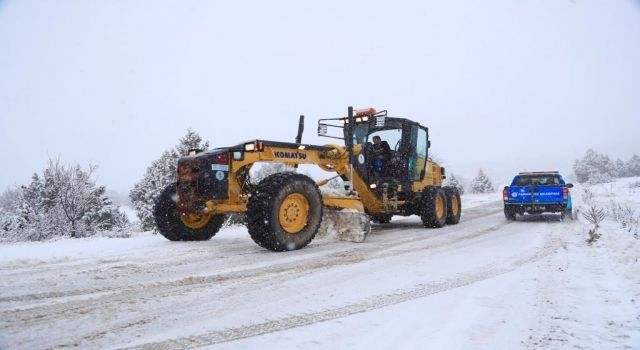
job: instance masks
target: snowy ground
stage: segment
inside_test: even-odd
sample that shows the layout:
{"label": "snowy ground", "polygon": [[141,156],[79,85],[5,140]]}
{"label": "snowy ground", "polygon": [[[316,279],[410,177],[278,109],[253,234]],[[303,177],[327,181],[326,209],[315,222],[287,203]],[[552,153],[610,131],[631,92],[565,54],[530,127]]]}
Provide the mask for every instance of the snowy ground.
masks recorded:
{"label": "snowy ground", "polygon": [[[551,216],[524,217],[513,223],[504,220],[499,194],[464,196],[462,223],[440,229],[423,229],[417,217],[395,218],[390,225],[376,225],[366,243],[357,244],[318,238],[306,249],[285,253],[272,253],[256,246],[242,227],[223,230],[212,241],[177,243],[146,233],[126,239],[103,238],[67,239],[43,243],[21,243],[0,246],[0,349],[22,349],[75,347],[95,349],[119,348],[304,349],[418,349],[507,349],[574,348],[581,349],[640,348],[640,241],[610,219],[601,225],[602,238],[591,246],[585,243],[587,226],[584,220],[564,223]],[[624,179],[615,184],[593,187],[589,201],[606,207],[613,199],[634,207],[640,212],[640,189],[630,189],[628,184],[639,179]],[[581,189],[575,188],[577,204],[583,201]]]}

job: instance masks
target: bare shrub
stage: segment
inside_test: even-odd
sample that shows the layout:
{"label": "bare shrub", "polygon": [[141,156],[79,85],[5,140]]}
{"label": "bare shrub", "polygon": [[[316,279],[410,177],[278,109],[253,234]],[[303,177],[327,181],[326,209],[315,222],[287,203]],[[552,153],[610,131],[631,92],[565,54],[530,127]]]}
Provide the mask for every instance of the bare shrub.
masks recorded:
{"label": "bare shrub", "polygon": [[610,205],[609,212],[612,219],[620,224],[623,229],[630,233],[633,233],[635,238],[638,239],[638,234],[640,230],[640,214],[637,214],[636,210],[628,204],[621,204],[617,202],[612,201]]}
{"label": "bare shrub", "polygon": [[598,225],[603,221],[606,216],[606,214],[605,210],[594,205],[590,205],[582,214],[582,215],[589,223],[593,224],[596,228],[600,226]]}
{"label": "bare shrub", "polygon": [[588,231],[588,239],[585,241],[589,244],[591,244],[600,238],[602,236],[597,232],[600,223],[604,220],[606,216],[606,212],[603,208],[599,208],[595,205],[591,205],[581,214],[587,221],[594,226]]}
{"label": "bare shrub", "polygon": [[617,222],[621,224],[622,228],[627,228],[636,218],[636,210],[627,204],[628,205],[624,205],[617,202],[611,201],[609,208],[609,212],[612,219]]}

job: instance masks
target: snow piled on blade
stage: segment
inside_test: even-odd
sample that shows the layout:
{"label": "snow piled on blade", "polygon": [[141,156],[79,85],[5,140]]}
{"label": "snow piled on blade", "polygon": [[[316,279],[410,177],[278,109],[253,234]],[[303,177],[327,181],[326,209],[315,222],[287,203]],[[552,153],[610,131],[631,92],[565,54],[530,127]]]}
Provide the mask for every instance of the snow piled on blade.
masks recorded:
{"label": "snow piled on blade", "polygon": [[323,216],[321,225],[316,236],[323,237],[330,237],[337,240],[344,241],[349,241],[359,243],[364,242],[371,229],[371,225],[368,215],[357,211],[341,210],[333,210],[325,209]]}

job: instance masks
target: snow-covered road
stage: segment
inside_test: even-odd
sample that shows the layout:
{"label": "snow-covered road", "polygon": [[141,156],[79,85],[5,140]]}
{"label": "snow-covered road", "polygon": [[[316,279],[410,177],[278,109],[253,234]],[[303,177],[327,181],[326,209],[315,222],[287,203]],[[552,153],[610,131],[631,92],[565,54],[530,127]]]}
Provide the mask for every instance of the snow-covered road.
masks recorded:
{"label": "snow-covered road", "polygon": [[243,228],[228,228],[208,242],[170,242],[150,233],[127,239],[98,238],[22,244],[0,247],[0,348],[24,349],[70,347],[93,348],[149,348],[178,349],[199,347],[245,349],[293,348],[310,349],[466,348],[509,349],[557,348],[570,345],[582,348],[640,348],[640,321],[638,285],[621,275],[610,274],[605,260],[593,263],[599,256],[589,256],[577,222],[562,222],[553,217],[533,217],[515,222],[505,221],[500,201],[467,196],[461,224],[440,229],[423,229],[418,217],[396,218],[389,225],[376,225],[366,242],[360,244],[335,241],[327,237],[318,238],[304,250],[277,254],[256,246]]}

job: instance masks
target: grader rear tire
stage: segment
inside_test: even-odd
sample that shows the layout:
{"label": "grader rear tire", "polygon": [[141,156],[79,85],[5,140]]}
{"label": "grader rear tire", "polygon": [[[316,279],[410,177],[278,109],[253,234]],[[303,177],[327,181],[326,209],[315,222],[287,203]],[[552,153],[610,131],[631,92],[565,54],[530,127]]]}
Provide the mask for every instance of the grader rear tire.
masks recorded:
{"label": "grader rear tire", "polygon": [[166,238],[172,241],[203,241],[211,239],[220,229],[224,221],[224,215],[188,214],[187,215],[179,213],[176,209],[176,184],[171,184],[164,189],[156,202],[154,209],[154,217],[158,231]]}
{"label": "grader rear tire", "polygon": [[447,200],[447,215],[446,224],[453,225],[458,224],[460,220],[461,216],[461,201],[460,194],[458,189],[454,187],[446,187],[444,188]]}
{"label": "grader rear tire", "polygon": [[424,190],[420,207],[421,211],[421,218],[424,226],[430,228],[440,228],[444,226],[446,222],[448,214],[447,205],[447,201],[445,191],[439,187],[430,187]]}
{"label": "grader rear tire", "polygon": [[278,173],[263,179],[252,194],[249,200],[246,213],[248,230],[252,239],[260,246],[273,251],[288,251],[303,248],[313,240],[321,224],[323,211],[322,197],[314,181],[307,176],[295,173]]}

